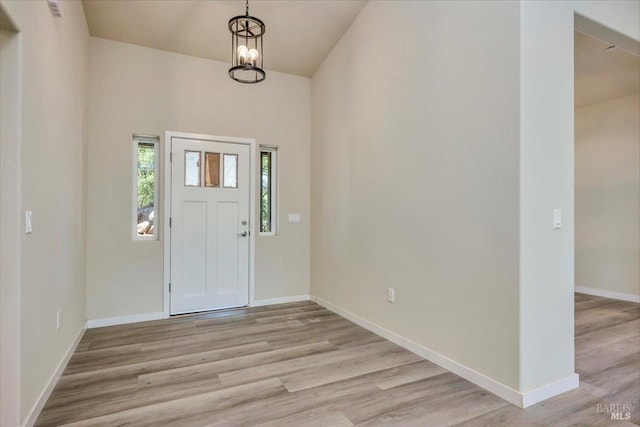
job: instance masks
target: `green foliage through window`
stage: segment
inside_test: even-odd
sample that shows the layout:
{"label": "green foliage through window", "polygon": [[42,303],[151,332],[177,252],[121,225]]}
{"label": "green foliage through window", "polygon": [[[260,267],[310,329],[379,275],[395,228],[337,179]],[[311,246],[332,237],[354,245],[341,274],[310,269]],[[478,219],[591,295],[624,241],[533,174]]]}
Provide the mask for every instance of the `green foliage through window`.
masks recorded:
{"label": "green foliage through window", "polygon": [[145,208],[152,207],[154,203],[155,181],[155,148],[153,143],[144,143],[140,142],[138,145],[138,153],[137,157],[138,169],[138,183],[137,206],[139,208]]}
{"label": "green foliage through window", "polygon": [[134,214],[136,220],[134,224],[134,236],[149,239],[157,238],[156,227],[156,216],[155,201],[157,188],[156,187],[156,169],[158,139],[150,137],[144,137],[134,136],[134,154],[136,163],[134,173],[134,179],[137,179],[136,192],[134,195],[134,201],[135,205]]}
{"label": "green foliage through window", "polygon": [[272,232],[272,182],[272,153],[264,150],[261,154],[261,170],[260,203],[260,232]]}

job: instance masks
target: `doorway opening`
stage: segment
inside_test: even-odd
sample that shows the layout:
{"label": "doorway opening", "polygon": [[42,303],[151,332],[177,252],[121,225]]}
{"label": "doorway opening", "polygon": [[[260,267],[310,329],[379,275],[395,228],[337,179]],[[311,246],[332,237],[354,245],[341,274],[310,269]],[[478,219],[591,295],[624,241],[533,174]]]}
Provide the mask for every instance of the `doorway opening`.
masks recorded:
{"label": "doorway opening", "polygon": [[[637,339],[638,305],[626,301],[640,302],[640,163],[640,43],[576,14],[574,37],[574,173],[575,257],[574,266],[575,288],[575,368],[580,377],[581,385],[597,385],[602,401],[632,402],[637,398],[638,378],[627,373],[636,371],[638,352]],[[633,422],[637,422],[637,406],[624,415]]]}
{"label": "doorway opening", "polygon": [[640,214],[640,43],[587,19],[576,15],[574,36],[575,132],[574,160],[575,168],[575,288],[577,292],[640,303]]}

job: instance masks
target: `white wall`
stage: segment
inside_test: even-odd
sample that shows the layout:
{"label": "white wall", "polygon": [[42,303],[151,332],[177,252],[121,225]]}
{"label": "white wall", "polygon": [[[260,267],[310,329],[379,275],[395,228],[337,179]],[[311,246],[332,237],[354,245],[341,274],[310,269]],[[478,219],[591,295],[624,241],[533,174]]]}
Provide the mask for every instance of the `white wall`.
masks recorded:
{"label": "white wall", "polygon": [[[518,263],[519,3],[513,2],[374,2],[369,3],[312,79],[312,294],[513,388],[518,390]],[[386,287],[395,287],[396,303],[386,302]]]}
{"label": "white wall", "polygon": [[[640,1],[562,1],[546,2],[524,1],[521,8],[520,159],[520,388],[526,392],[566,378],[574,382],[573,305],[574,275],[573,197],[574,189],[574,137],[573,48],[574,14],[578,14],[636,40],[640,39]],[[553,211],[556,207],[563,210],[563,225],[562,229],[553,229]]]}
{"label": "white wall", "polygon": [[623,97],[575,109],[575,181],[576,227],[575,286],[640,296],[640,94]]}
{"label": "white wall", "polygon": [[[255,138],[258,144],[279,146],[279,235],[275,237],[256,236],[256,259],[255,298],[260,299],[309,294],[309,223],[310,79],[268,71],[267,79],[258,85],[243,85],[228,78],[228,64],[101,39],[91,38],[89,123],[88,196],[87,313],[89,320],[163,311],[163,261],[162,238],[158,241],[133,241],[131,235],[132,179],[132,133],[157,135],[164,139],[165,130],[240,137]],[[288,223],[286,219],[289,212],[302,213],[302,223]]]}
{"label": "white wall", "polygon": [[[0,426],[19,425],[20,415],[20,293],[20,269],[21,213],[19,180],[20,172],[20,80],[19,65],[20,44],[19,37],[15,31],[6,31],[0,28]],[[0,3],[0,15],[2,11]]]}
{"label": "white wall", "polygon": [[[19,290],[21,296],[20,319],[12,319],[20,323],[21,337],[20,360],[20,382],[21,418],[25,421],[85,324],[85,173],[84,164],[86,133],[87,75],[89,36],[81,2],[62,2],[63,19],[52,17],[45,2],[3,2],[4,7],[20,31],[21,67],[21,162],[20,167],[21,211],[33,210],[33,234],[21,234],[19,259],[15,261],[21,266]],[[56,330],[56,310],[62,311],[62,329]]]}
{"label": "white wall", "polygon": [[[370,2],[312,79],[312,294],[441,354],[523,394],[523,406],[578,385],[574,369],[573,319],[574,245],[573,222],[573,52],[574,12],[637,40],[640,35],[638,2],[561,1],[551,2],[380,2]],[[553,209],[563,209],[563,228],[553,229]],[[396,287],[397,302],[392,305],[385,302],[385,288]]]}
{"label": "white wall", "polygon": [[[529,391],[574,374],[573,307],[573,93],[573,9],[563,2],[523,2],[521,11],[520,156],[520,388]],[[553,229],[553,209],[562,209],[563,228]]]}

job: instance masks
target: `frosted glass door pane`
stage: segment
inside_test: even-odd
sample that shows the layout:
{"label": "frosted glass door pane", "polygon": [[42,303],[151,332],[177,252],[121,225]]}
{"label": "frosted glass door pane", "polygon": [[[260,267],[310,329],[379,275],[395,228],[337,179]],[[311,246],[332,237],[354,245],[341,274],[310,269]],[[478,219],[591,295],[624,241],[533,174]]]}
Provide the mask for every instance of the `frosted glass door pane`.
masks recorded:
{"label": "frosted glass door pane", "polygon": [[228,188],[237,188],[237,177],[238,173],[237,168],[237,164],[238,156],[235,154],[223,154],[223,187]]}
{"label": "frosted glass door pane", "polygon": [[198,151],[191,151],[185,150],[185,186],[191,186],[200,187],[200,163],[201,153]]}

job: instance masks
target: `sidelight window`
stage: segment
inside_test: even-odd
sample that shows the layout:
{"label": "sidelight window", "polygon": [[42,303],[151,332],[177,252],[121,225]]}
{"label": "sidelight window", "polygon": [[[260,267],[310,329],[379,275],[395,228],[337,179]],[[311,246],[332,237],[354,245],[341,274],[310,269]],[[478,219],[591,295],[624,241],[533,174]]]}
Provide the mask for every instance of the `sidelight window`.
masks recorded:
{"label": "sidelight window", "polygon": [[140,136],[134,135],[133,140],[134,144],[133,163],[134,167],[133,174],[134,179],[133,210],[133,236],[134,240],[156,240],[158,235],[157,230],[157,223],[158,215],[156,207],[157,203],[158,185],[157,169],[159,137]]}
{"label": "sidelight window", "polygon": [[277,224],[277,149],[269,147],[260,147],[260,233],[266,235],[275,235]]}

